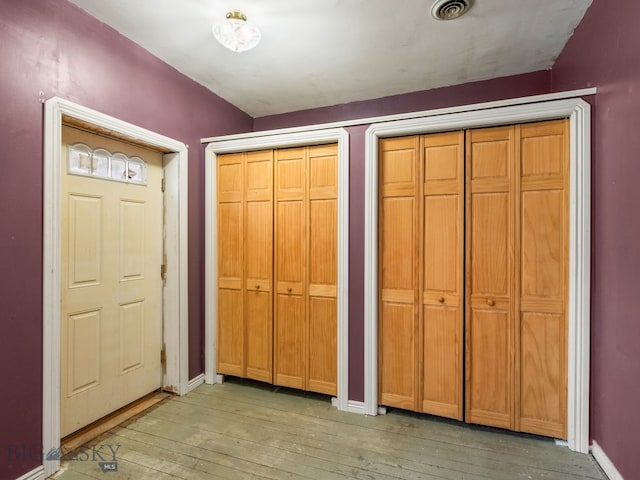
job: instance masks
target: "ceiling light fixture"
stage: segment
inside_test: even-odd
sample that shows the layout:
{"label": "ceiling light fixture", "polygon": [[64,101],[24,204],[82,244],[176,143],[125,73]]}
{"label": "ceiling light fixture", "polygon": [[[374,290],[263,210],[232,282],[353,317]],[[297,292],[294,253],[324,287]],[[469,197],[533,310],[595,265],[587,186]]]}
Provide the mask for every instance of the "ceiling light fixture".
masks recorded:
{"label": "ceiling light fixture", "polygon": [[235,52],[241,52],[249,50],[255,47],[259,42],[261,38],[260,30],[255,26],[247,22],[247,16],[238,10],[234,10],[227,13],[225,20],[215,24],[212,29],[214,37],[225,47]]}

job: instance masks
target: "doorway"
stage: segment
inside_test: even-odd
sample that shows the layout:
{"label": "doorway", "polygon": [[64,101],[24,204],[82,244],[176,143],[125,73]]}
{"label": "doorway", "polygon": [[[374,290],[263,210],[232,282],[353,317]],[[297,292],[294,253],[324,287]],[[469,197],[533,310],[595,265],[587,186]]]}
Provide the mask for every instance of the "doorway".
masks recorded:
{"label": "doorway", "polygon": [[182,396],[189,391],[188,364],[188,302],[187,247],[188,153],[187,146],[183,143],[63,99],[54,97],[45,102],[43,251],[43,470],[46,477],[59,469],[60,425],[60,406],[61,354],[60,347],[61,321],[60,317],[61,239],[61,146],[63,121],[110,136],[145,145],[162,152],[162,166],[165,178],[164,240],[166,257],[167,274],[162,291],[163,300],[162,313],[167,362],[162,388]]}
{"label": "doorway", "polygon": [[378,412],[378,309],[377,305],[378,287],[378,169],[377,164],[379,139],[388,137],[549,120],[568,117],[570,121],[569,134],[569,256],[567,317],[568,321],[567,350],[568,366],[567,389],[567,441],[570,449],[584,453],[589,451],[589,350],[590,294],[590,104],[579,98],[535,102],[534,97],[526,103],[528,99],[480,104],[463,108],[444,109],[416,118],[374,124],[367,130],[365,152],[365,412],[375,416]]}

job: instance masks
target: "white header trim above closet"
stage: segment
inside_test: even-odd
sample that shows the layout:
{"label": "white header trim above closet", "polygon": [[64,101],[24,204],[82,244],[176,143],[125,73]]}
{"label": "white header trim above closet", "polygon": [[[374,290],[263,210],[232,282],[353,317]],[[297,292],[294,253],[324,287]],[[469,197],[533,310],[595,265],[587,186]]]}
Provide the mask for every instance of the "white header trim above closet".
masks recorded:
{"label": "white header trim above closet", "polygon": [[588,454],[589,411],[590,285],[590,203],[591,135],[590,105],[580,98],[554,101],[452,113],[422,118],[416,118],[371,125],[367,130],[365,148],[365,301],[364,309],[365,327],[365,406],[366,414],[375,415],[378,409],[378,355],[377,351],[378,333],[378,278],[378,146],[380,138],[470,128],[521,123],[570,117],[570,163],[569,288],[568,311],[569,326],[568,347],[568,423],[567,428],[569,449]]}
{"label": "white header trim above closet", "polygon": [[216,367],[217,347],[217,288],[215,280],[217,276],[217,238],[216,234],[217,216],[216,200],[217,196],[217,178],[216,159],[219,154],[274,148],[280,148],[324,144],[338,142],[338,307],[337,358],[338,380],[337,406],[339,410],[350,410],[348,399],[348,294],[349,216],[349,136],[346,130],[337,128],[317,131],[301,132],[233,139],[221,137],[207,146],[205,152],[205,343],[205,379],[208,384],[217,383]]}
{"label": "white header trim above closet", "polygon": [[278,135],[333,128],[341,128],[349,126],[362,125],[426,117],[479,110],[560,100],[595,95],[597,91],[595,87],[583,89],[545,94],[488,102],[414,112],[363,118],[334,122],[279,129],[267,130],[211,137],[200,139],[203,144],[228,140],[246,139],[271,135]]}

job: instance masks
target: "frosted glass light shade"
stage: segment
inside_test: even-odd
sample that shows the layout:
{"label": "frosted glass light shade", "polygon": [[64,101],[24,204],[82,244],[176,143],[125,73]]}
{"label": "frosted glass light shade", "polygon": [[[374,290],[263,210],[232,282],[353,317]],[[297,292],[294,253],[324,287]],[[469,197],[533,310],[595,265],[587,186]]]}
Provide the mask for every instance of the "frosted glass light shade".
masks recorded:
{"label": "frosted glass light shade", "polygon": [[247,22],[245,15],[238,11],[228,12],[225,20],[214,25],[212,29],[213,35],[222,45],[230,50],[237,52],[241,52],[249,50],[255,47],[259,42],[261,38],[261,34],[258,28]]}

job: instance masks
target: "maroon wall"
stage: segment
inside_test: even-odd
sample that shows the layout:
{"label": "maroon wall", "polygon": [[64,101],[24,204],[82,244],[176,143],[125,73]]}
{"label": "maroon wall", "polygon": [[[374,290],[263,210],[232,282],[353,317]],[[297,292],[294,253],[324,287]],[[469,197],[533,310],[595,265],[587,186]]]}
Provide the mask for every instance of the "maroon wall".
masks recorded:
{"label": "maroon wall", "polygon": [[371,100],[355,102],[276,115],[256,118],[253,126],[255,131],[358,119],[364,119],[370,117],[420,111],[497,100],[547,93],[550,91],[550,71],[538,71],[531,73],[495,79],[392,96]]}
{"label": "maroon wall", "polygon": [[364,234],[364,154],[365,132],[368,126],[356,120],[369,117],[410,112],[549,93],[550,89],[550,71],[540,71],[526,74],[401,95],[366,101],[258,118],[254,122],[254,131],[340,121],[352,121],[353,125],[347,128],[350,135],[350,168],[349,291],[349,400],[364,401]]}
{"label": "maroon wall", "polygon": [[0,163],[0,242],[2,309],[0,341],[0,378],[4,393],[0,398],[0,479],[13,479],[40,465],[42,392],[42,261],[43,99],[59,96],[114,116],[189,144],[189,253],[190,372],[192,376],[203,372],[203,327],[204,151],[198,138],[251,130],[252,118],[182,75],[141,48],[64,0],[1,0],[0,5],[0,144],[2,148]]}
{"label": "maroon wall", "polygon": [[640,289],[640,136],[638,132],[640,117],[640,2],[621,0],[595,0],[554,66],[552,72],[552,86],[554,90],[562,90],[598,86],[595,98],[592,169],[592,262],[591,437],[601,446],[625,479],[640,479],[640,463],[636,442],[640,426]]}

